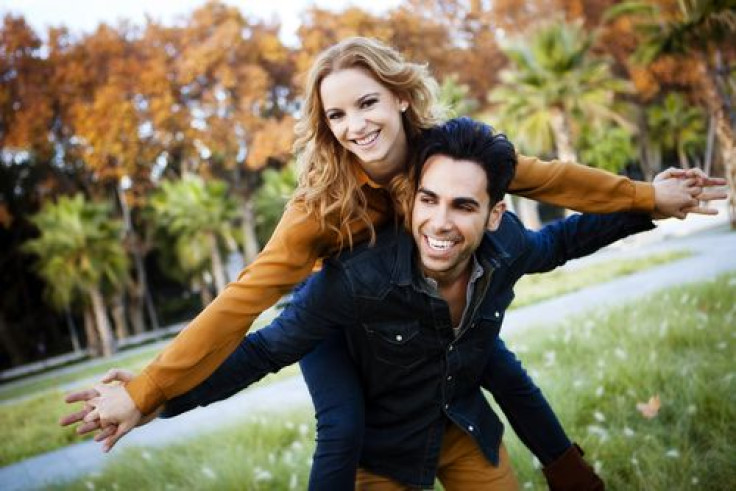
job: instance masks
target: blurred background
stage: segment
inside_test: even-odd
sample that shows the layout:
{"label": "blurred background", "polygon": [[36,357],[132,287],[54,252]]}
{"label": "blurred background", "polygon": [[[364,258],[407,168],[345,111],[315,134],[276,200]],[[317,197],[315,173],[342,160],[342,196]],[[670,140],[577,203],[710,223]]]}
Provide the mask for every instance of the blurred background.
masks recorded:
{"label": "blurred background", "polygon": [[[159,343],[143,351],[128,350],[174,335],[255,257],[270,235],[297,181],[292,155],[293,127],[300,110],[304,73],[320,51],[347,36],[374,36],[398,48],[409,60],[426,63],[441,85],[441,99],[451,115],[468,115],[487,122],[509,135],[523,154],[574,161],[647,181],[664,167],[701,168],[736,185],[735,123],[736,119],[736,2],[732,0],[649,0],[638,2],[603,0],[373,0],[368,4],[302,0],[267,2],[189,1],[66,2],[28,0],[0,3],[0,380],[3,384],[4,433],[24,428],[0,448],[0,464],[6,465],[80,440],[71,431],[62,435],[52,421],[65,411],[58,391],[97,378],[109,365],[139,369],[161,348]],[[672,301],[694,317],[659,311],[646,318],[601,320],[602,324],[645,326],[670,349],[672,371],[684,370],[677,340],[662,341],[677,322],[711,323],[720,329],[694,359],[714,362],[699,377],[712,381],[723,374],[725,386],[681,400],[676,413],[688,418],[704,407],[714,410],[708,434],[683,434],[695,454],[706,452],[700,444],[733,435],[734,405],[716,394],[731,394],[736,377],[726,355],[733,343],[735,277],[732,273],[707,291],[672,292]],[[556,393],[554,379],[545,380],[553,401],[571,419],[583,413],[575,428],[604,442],[604,420],[623,411],[615,402],[604,411],[595,407],[606,386],[628,394],[627,407],[654,394],[641,373],[630,374],[632,358],[651,361],[657,348],[631,356],[626,349],[643,349],[637,335],[629,332],[632,345],[610,359],[623,363],[616,382],[579,382],[580,369],[573,370]],[[305,410],[272,436],[258,420],[243,431],[269,449],[287,441],[285,453],[264,452],[261,463],[246,466],[252,489],[299,488],[307,477],[311,435]],[[621,422],[622,445],[601,453],[624,489],[636,481],[647,489],[670,489],[673,482],[698,485],[700,478],[681,474],[700,467],[667,467],[689,451],[667,441],[676,421],[652,432],[662,454],[650,463],[663,487],[646,487],[645,458],[630,455],[636,425]],[[608,261],[604,268],[551,279],[517,296],[530,298],[534,289],[549,296],[694,255],[694,251],[672,247],[640,260]],[[514,197],[510,205],[531,228],[563,215],[566,211]],[[719,490],[733,477],[733,456],[725,439],[709,460]],[[241,487],[237,471],[233,482],[212,478],[230,471],[204,466],[196,483],[179,482],[179,487]],[[299,472],[273,486],[273,467],[286,455],[299,461]],[[524,342],[516,347],[540,368],[550,366],[549,343],[531,349]],[[570,386],[585,388],[592,400],[568,407],[564,401]],[[192,462],[171,463],[171,476],[185,476]],[[522,475],[539,485],[538,473],[530,463],[522,465]],[[19,380],[40,371],[52,375],[35,381]],[[723,209],[733,226],[736,220],[732,202]],[[210,440],[199,445],[205,456],[217,444]],[[587,350],[595,355],[622,339]],[[602,371],[600,359],[589,359],[587,367]],[[149,473],[122,469],[125,479]],[[69,374],[48,371],[72,364]],[[692,384],[670,389],[682,396]],[[582,360],[580,353],[572,351],[569,360]],[[666,310],[670,301],[653,302]]]}

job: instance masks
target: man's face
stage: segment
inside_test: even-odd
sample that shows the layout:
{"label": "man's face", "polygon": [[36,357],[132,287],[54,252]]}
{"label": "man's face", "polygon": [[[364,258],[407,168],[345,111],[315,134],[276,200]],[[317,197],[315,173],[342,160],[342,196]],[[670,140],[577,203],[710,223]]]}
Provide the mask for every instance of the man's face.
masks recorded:
{"label": "man's face", "polygon": [[485,171],[475,162],[464,160],[456,160],[443,155],[436,155],[429,158],[422,169],[418,190],[414,201],[412,215],[412,233],[420,255],[421,266],[425,276],[433,278],[441,285],[457,279],[468,267],[472,255],[479,245],[486,229],[495,230],[505,208],[502,201],[492,207],[487,190],[487,179]]}

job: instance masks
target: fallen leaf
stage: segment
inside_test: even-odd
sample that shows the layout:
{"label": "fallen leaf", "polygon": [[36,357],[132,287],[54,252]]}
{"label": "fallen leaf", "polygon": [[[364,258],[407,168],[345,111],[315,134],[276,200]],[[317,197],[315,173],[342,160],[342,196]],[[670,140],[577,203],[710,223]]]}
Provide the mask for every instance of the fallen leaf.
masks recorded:
{"label": "fallen leaf", "polygon": [[636,408],[642,415],[644,418],[649,419],[656,417],[660,408],[661,404],[659,395],[654,395],[645,403],[637,403]]}

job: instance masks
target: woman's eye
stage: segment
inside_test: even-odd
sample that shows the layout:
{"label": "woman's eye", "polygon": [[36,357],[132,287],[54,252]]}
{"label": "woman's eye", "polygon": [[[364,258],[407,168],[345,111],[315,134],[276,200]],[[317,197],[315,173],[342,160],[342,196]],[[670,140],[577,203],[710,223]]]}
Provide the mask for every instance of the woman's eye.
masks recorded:
{"label": "woman's eye", "polygon": [[327,116],[327,119],[333,121],[340,119],[342,117],[342,113],[334,112],[333,113],[329,113]]}
{"label": "woman's eye", "polygon": [[376,99],[369,99],[362,101],[360,108],[368,108],[376,104],[379,101]]}

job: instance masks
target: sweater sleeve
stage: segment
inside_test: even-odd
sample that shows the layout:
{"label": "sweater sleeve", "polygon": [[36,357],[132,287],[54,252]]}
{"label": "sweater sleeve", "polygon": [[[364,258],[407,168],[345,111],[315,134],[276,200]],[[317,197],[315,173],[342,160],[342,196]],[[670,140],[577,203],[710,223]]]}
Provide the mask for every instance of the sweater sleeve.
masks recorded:
{"label": "sweater sleeve", "polygon": [[622,211],[636,211],[650,213],[654,210],[654,188],[650,183],[640,182],[605,171],[578,164],[556,160],[546,162],[534,157],[529,157],[518,154],[516,173],[508,192],[529,198],[587,213],[606,213]]}
{"label": "sweater sleeve", "polygon": [[271,239],[255,261],[243,270],[236,281],[232,282],[136,377],[127,384],[126,388],[137,407],[144,414],[150,413],[168,399],[183,393],[196,386],[211,374],[239,344],[257,316],[276,302],[311,273],[317,259],[334,240],[327,228],[321,228],[318,220],[308,214],[297,204],[292,204],[285,212]]}

